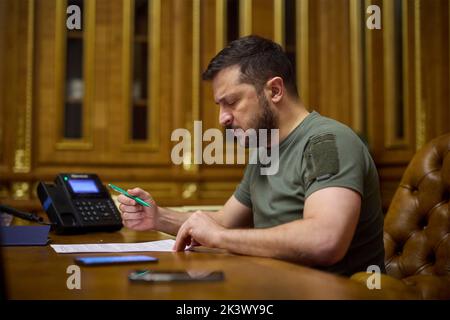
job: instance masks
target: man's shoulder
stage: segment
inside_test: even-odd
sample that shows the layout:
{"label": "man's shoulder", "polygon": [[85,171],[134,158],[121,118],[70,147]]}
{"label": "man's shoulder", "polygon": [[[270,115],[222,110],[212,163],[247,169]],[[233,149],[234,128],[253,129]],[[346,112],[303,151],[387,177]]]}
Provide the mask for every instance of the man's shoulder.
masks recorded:
{"label": "man's shoulder", "polygon": [[351,128],[344,124],[336,120],[320,115],[316,113],[318,115],[313,118],[308,127],[306,138],[309,140],[313,140],[318,137],[328,134],[333,135],[336,139],[346,143],[364,143],[361,139]]}

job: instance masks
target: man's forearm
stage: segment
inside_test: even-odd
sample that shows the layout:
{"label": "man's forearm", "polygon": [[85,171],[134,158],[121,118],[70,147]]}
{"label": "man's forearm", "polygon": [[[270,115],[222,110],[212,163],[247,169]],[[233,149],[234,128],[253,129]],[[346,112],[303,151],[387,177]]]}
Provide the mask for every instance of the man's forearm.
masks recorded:
{"label": "man's forearm", "polygon": [[[244,254],[242,255],[258,256],[274,258],[288,258],[283,253],[284,249],[283,246],[286,242],[281,240],[277,241],[271,237],[271,233],[269,229],[224,229],[220,236],[220,242],[217,246],[233,253]],[[276,241],[278,245],[274,243]]]}
{"label": "man's forearm", "polygon": [[[177,234],[179,229],[184,222],[191,216],[193,212],[182,212],[173,210],[166,208],[158,207],[158,217],[156,223],[157,230],[166,233],[173,235]],[[216,221],[222,225],[222,211],[212,212],[208,212],[202,211],[205,213]]]}
{"label": "man's forearm", "polygon": [[[224,229],[219,236],[220,242],[217,246],[233,253],[248,255],[274,258],[299,262],[305,265],[317,265],[328,264],[323,260],[329,252],[324,240],[317,237],[315,232],[316,226],[308,221],[303,220],[294,227],[290,223],[271,228],[263,229]],[[299,235],[302,234],[301,241]]]}
{"label": "man's forearm", "polygon": [[156,230],[172,235],[176,235],[181,225],[188,219],[191,214],[190,212],[180,212],[166,208],[158,207],[158,214],[156,220]]}

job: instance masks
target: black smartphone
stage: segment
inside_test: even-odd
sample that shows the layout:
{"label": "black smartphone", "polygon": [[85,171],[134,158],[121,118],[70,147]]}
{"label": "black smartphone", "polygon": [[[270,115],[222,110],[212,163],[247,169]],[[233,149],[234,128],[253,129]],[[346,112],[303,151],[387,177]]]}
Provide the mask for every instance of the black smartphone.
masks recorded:
{"label": "black smartphone", "polygon": [[150,256],[140,255],[131,255],[127,256],[96,256],[76,257],[75,260],[77,264],[89,266],[100,265],[112,264],[135,263],[142,263],[157,262],[158,258]]}
{"label": "black smartphone", "polygon": [[137,270],[129,274],[128,280],[138,282],[163,282],[186,281],[223,281],[225,277],[223,271],[205,271],[201,270],[185,271],[170,271],[148,270]]}

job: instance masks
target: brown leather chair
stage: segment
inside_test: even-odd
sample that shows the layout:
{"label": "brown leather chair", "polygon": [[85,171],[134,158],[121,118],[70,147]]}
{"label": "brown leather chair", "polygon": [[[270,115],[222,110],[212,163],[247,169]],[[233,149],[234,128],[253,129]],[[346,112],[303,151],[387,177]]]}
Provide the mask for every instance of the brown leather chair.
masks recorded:
{"label": "brown leather chair", "polygon": [[[446,134],[431,141],[415,155],[404,173],[400,184],[393,198],[384,222],[385,265],[388,275],[381,278],[381,290],[395,290],[408,291],[414,297],[425,299],[450,299],[450,152],[450,134]],[[352,275],[352,279],[366,283],[367,273],[362,272]]]}

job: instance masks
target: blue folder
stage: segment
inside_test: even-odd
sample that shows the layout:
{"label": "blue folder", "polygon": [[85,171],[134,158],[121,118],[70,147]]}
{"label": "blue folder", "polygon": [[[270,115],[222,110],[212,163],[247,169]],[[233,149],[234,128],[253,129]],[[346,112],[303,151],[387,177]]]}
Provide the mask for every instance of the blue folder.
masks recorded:
{"label": "blue folder", "polygon": [[50,228],[50,226],[10,226],[6,227],[2,226],[0,232],[0,246],[44,246],[48,244],[49,240],[48,236]]}

